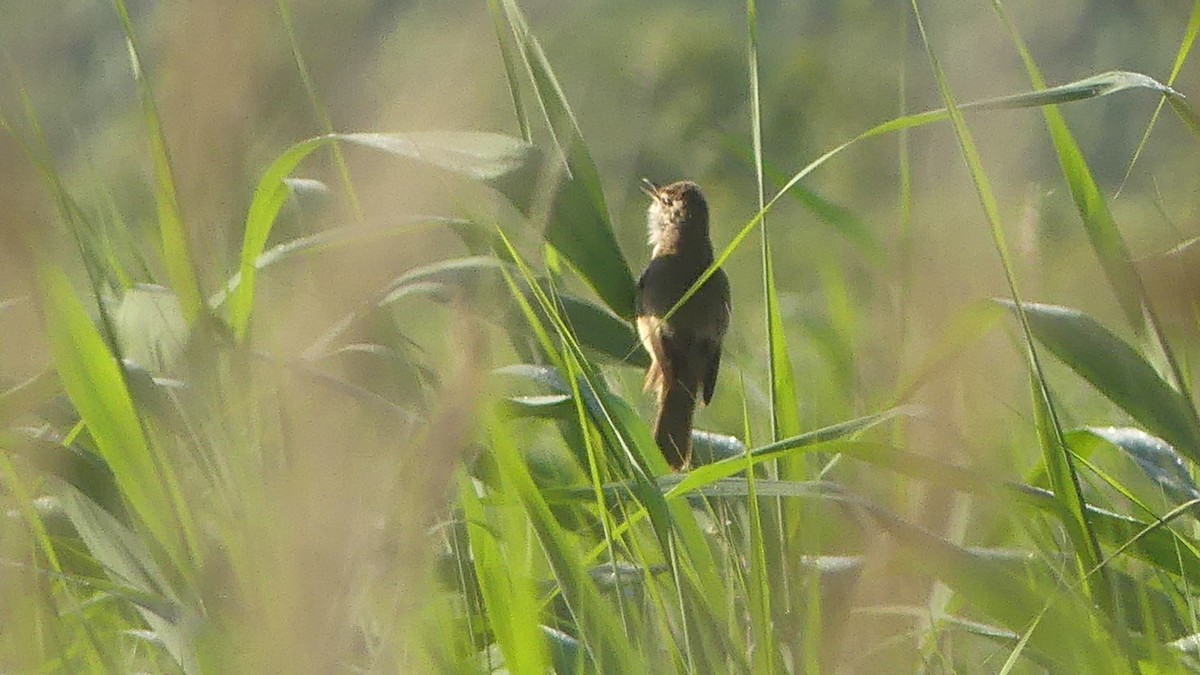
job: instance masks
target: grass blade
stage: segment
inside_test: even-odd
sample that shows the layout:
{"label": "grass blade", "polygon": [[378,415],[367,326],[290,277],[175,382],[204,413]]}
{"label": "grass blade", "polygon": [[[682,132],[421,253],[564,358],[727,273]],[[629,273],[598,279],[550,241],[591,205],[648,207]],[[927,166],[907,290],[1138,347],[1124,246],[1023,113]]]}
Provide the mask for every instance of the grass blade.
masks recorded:
{"label": "grass blade", "polygon": [[163,258],[172,288],[179,297],[186,321],[190,324],[203,307],[202,294],[194,265],[189,251],[187,234],[180,211],[171,163],[152,91],[142,67],[134,35],[133,26],[123,0],[113,0],[125,36],[132,68],[142,105],[143,121],[150,142],[154,164],[155,192]]}
{"label": "grass blade", "polygon": [[566,173],[553,198],[544,237],[620,317],[632,318],[635,283],[632,273],[616,242],[604,197],[598,171],[585,144],[573,112],[540,44],[531,31],[523,14],[514,0],[501,0],[506,19],[513,34],[545,119],[565,165]]}
{"label": "grass blade", "polygon": [[1151,366],[1129,345],[1111,333],[1091,317],[1076,310],[1060,306],[1025,303],[1022,307],[1032,334],[1056,356],[1152,433],[1162,438],[1194,461],[1200,461],[1200,419],[1184,397],[1164,381]]}
{"label": "grass blade", "polygon": [[[1065,514],[1071,514],[1065,525],[1073,543],[1080,573],[1095,568],[1101,559],[1099,544],[1086,518],[1086,506],[1071,455],[1067,451],[1062,430],[1037,353],[1028,319],[1023,309],[1000,219],[999,210],[973,140],[961,112],[956,105],[944,72],[930,45],[916,0],[912,0],[912,7],[921,38],[942,98],[950,115],[963,160],[969,170],[990,228],[994,246],[1000,258],[1011,295],[1022,327],[1031,379],[1034,386],[1034,409],[1047,466],[1051,468],[1056,495],[1061,501]],[[1111,609],[1115,604],[1109,596],[1107,584],[1095,589],[1088,584],[1089,595]]]}
{"label": "grass blade", "polygon": [[177,562],[181,563],[188,558],[188,542],[194,542],[192,527],[185,519],[187,512],[182,504],[176,502],[170,485],[177,482],[171,466],[162,464],[151,450],[119,365],[73,292],[65,274],[57,267],[41,266],[39,275],[49,343],[63,387],[99,449],[130,509],[145,525],[156,541]]}

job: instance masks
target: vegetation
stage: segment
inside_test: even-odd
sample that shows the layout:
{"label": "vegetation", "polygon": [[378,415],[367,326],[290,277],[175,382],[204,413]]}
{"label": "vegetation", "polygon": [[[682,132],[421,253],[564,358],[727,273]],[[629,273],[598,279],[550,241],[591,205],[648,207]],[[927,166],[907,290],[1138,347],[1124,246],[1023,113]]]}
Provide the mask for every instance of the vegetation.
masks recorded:
{"label": "vegetation", "polygon": [[[7,672],[967,672],[1162,673],[1199,671],[1199,417],[1191,365],[1200,351],[1193,266],[1199,124],[1184,66],[1200,31],[1200,5],[1149,10],[1080,1],[1011,17],[1005,5],[941,8],[830,3],[788,7],[613,4],[576,10],[504,0],[464,4],[277,3],[274,9],[133,8],[118,0],[59,23],[64,50],[90,69],[127,55],[121,72],[44,78],[61,59],[17,31],[51,24],[36,8],[15,9],[4,33],[11,74],[0,97],[0,497],[0,670]],[[714,209],[714,238],[734,289],[734,316],[713,407],[700,411],[696,467],[673,476],[652,441],[641,380],[647,361],[631,325],[635,274],[645,258],[640,176],[697,179]],[[397,114],[352,95],[391,67],[412,87]],[[1066,67],[1091,42],[1116,46],[1094,71]],[[1049,43],[1047,24],[1075,28],[1074,38]],[[1049,87],[1038,50],[1060,59]],[[1129,43],[1117,13],[1145,31]]]}

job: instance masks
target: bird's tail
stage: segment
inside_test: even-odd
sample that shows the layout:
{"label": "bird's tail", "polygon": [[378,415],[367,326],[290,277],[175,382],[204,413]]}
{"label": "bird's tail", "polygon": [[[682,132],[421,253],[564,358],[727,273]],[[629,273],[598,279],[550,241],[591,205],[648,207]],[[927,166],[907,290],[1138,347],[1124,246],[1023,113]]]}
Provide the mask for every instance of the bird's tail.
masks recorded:
{"label": "bird's tail", "polygon": [[659,404],[654,427],[655,441],[673,470],[679,471],[689,463],[691,458],[691,434],[696,397],[677,381],[669,385],[664,381],[659,397]]}

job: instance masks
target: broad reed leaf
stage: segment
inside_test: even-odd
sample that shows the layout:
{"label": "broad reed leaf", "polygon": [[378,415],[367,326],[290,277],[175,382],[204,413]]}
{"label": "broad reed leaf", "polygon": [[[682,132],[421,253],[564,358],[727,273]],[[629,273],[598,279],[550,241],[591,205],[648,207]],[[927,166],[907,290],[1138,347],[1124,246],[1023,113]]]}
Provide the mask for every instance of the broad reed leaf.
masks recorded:
{"label": "broad reed leaf", "polygon": [[169,280],[179,299],[186,321],[190,324],[203,307],[201,290],[189,249],[187,234],[179,206],[172,166],[152,90],[141,64],[141,59],[134,35],[133,26],[123,0],[113,0],[125,38],[132,69],[142,106],[143,122],[151,147],[154,166],[155,192],[161,249]]}
{"label": "broad reed leaf", "polygon": [[1200,498],[1200,491],[1181,457],[1169,443],[1140,429],[1126,427],[1088,427],[1070,432],[1073,439],[1085,436],[1119,450],[1133,461],[1136,466],[1174,502],[1181,503]]}
{"label": "broad reed leaf", "polygon": [[[1151,433],[1163,439],[1193,461],[1200,461],[1200,420],[1185,398],[1161,378],[1151,365],[1128,344],[1107,330],[1091,317],[1071,308],[1051,305],[1025,303],[1023,307],[1033,334],[1054,354]],[[1004,305],[1013,306],[1007,301],[1001,301]]]}
{"label": "broad reed leaf", "polygon": [[548,59],[515,0],[501,0],[502,7],[545,121],[551,132],[558,155],[565,167],[557,168],[546,177],[553,191],[544,237],[571,265],[617,315],[626,318],[633,317],[635,284],[632,273],[615,239],[598,171],[585,143],[578,124]]}
{"label": "broad reed leaf", "polygon": [[[643,368],[649,365],[649,358],[630,324],[590,301],[570,294],[560,293],[556,297],[563,320],[583,347],[612,361]],[[478,256],[445,261],[411,270],[392,282],[379,305],[387,305],[414,294],[452,297],[458,290],[484,287],[502,282],[501,269],[511,266],[492,257]],[[521,279],[517,285],[526,295],[530,295],[530,286]],[[545,280],[535,278],[535,283],[544,284]]]}
{"label": "broad reed leaf", "polygon": [[911,0],[914,16],[939,92],[949,114],[963,161],[969,171],[992,236],[993,243],[1003,268],[1009,291],[1020,321],[1025,345],[1032,389],[1036,428],[1056,496],[1061,500],[1067,531],[1074,545],[1077,566],[1088,594],[1111,611],[1115,603],[1108,595],[1103,583],[1099,589],[1085,572],[1097,568],[1101,559],[1099,544],[1087,521],[1083,496],[1072,458],[1066,449],[1063,434],[1027,318],[1022,310],[1022,302],[1000,218],[998,205],[977,149],[962,112],[957,106],[944,71],[930,44],[916,0]]}
{"label": "broad reed leaf", "polygon": [[160,462],[150,448],[120,366],[76,297],[65,274],[57,267],[43,266],[38,270],[50,348],[64,389],[95,442],[101,456],[111,471],[132,513],[143,523],[159,545],[178,562],[186,557],[185,538],[190,527],[182,519],[186,512],[175,502],[170,485],[173,468]]}

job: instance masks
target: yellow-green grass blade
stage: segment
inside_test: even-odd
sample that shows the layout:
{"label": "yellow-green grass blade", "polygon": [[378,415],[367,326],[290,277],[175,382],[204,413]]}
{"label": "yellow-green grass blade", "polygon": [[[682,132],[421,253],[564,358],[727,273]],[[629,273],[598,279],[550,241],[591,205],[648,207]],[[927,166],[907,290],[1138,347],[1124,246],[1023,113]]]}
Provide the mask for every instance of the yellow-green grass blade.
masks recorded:
{"label": "yellow-green grass blade", "polygon": [[[513,673],[545,673],[547,668],[547,656],[540,630],[540,608],[533,583],[524,566],[525,553],[529,542],[525,542],[526,521],[521,512],[503,505],[486,510],[477,492],[476,484],[467,476],[460,476],[458,503],[462,508],[470,543],[471,557],[487,617],[488,625],[505,656],[505,667]],[[502,483],[499,488],[501,498],[516,499],[509,486]]]}
{"label": "yellow-green grass blade", "polygon": [[[1190,388],[1173,352],[1163,335],[1156,312],[1148,300],[1128,247],[1079,147],[1057,108],[1050,105],[1042,110],[1065,179],[1072,194],[1090,242],[1129,323],[1139,335],[1147,335],[1155,339],[1166,358],[1174,378],[1185,398],[1191,399]],[[1035,88],[1044,89],[1045,82],[1032,56],[999,0],[994,0],[993,5],[1007,28],[1025,65],[1029,77]],[[1162,93],[1172,101],[1181,97],[1168,87],[1160,85]]]}
{"label": "yellow-green grass blade", "polygon": [[[1100,561],[1101,553],[1095,534],[1090,528],[1085,513],[1085,504],[1076,471],[1063,439],[1062,431],[1039,359],[1031,330],[1024,312],[1000,220],[999,210],[973,140],[961,112],[957,107],[945,75],[928,39],[916,0],[912,0],[912,7],[920,35],[942,98],[949,113],[963,160],[969,170],[988,224],[1022,328],[1032,383],[1034,387],[1034,409],[1038,432],[1055,491],[1069,517],[1065,523],[1073,543],[1080,573],[1094,567]],[[1107,587],[1093,588],[1088,584],[1089,595],[1109,608],[1113,606]]]}
{"label": "yellow-green grass blade", "polygon": [[545,499],[532,479],[515,443],[493,424],[489,445],[505,484],[509,486],[508,496],[521,504],[557,581],[557,586],[568,606],[580,633],[578,637],[585,646],[599,672],[646,672],[649,665],[621,632],[609,603],[603,599],[578,554],[568,534],[556,521]]}
{"label": "yellow-green grass blade", "polygon": [[332,141],[331,137],[325,136],[306,140],[291,147],[273,162],[258,183],[247,214],[239,263],[239,282],[236,288],[226,296],[226,320],[234,336],[239,340],[244,339],[248,331],[253,306],[257,269],[257,260],[264,250],[278,214],[289,194],[289,189],[285,180],[306,157],[319,147]]}
{"label": "yellow-green grass blade", "polygon": [[[1107,330],[1093,318],[1079,311],[1060,306],[1030,303],[1021,306],[1033,336],[1057,357],[1150,432],[1162,438],[1194,462],[1200,461],[1200,419],[1185,397],[1162,379],[1151,365],[1131,346]],[[1003,302],[1011,308],[1017,309],[1012,303]]]}
{"label": "yellow-green grass blade", "polygon": [[197,274],[189,249],[187,233],[179,207],[174,175],[166,142],[151,87],[144,72],[134,35],[133,26],[123,0],[113,0],[125,36],[132,68],[141,101],[144,125],[150,142],[154,165],[155,193],[163,259],[172,288],[178,296],[187,321],[190,325],[203,308],[202,295]]}
{"label": "yellow-green grass blade", "polygon": [[[685,612],[684,619],[690,627],[703,632],[702,639],[693,643],[695,650],[710,651],[730,640],[737,642],[740,636],[723,634],[718,628],[726,622],[712,617],[724,617],[727,604],[718,591],[722,586],[715,572],[717,567],[711,551],[690,510],[684,503],[669,504],[644,468],[648,464],[656,473],[666,470],[665,462],[653,444],[642,420],[625,402],[611,393],[582,353],[579,342],[551,299],[537,285],[530,285],[534,297],[566,348],[564,355],[554,357],[559,360],[566,358],[576,364],[581,387],[572,389],[574,400],[589,403],[591,416],[614,450],[626,460],[622,464],[633,473],[634,481],[628,485],[641,507],[630,513],[626,520],[609,531],[606,539],[622,536],[632,524],[648,513],[661,551],[674,565],[682,602],[694,603],[701,609],[695,613]],[[533,273],[504,235],[499,233],[511,258],[518,266],[526,280],[533,278]],[[587,560],[592,561],[611,548],[607,540],[594,548]],[[525,316],[542,332],[539,317],[530,309]],[[726,653],[741,653],[737,648]]]}
{"label": "yellow-green grass blade", "polygon": [[514,0],[501,0],[503,10],[555,145],[565,167],[565,176],[560,169],[551,177],[557,185],[543,236],[620,317],[633,317],[635,284],[632,273],[615,239],[598,171],[585,143],[575,116],[539,42],[530,29],[524,15]]}
{"label": "yellow-green grass blade", "polygon": [[183,573],[191,568],[190,558],[198,553],[196,535],[186,506],[179,495],[174,468],[151,448],[126,384],[121,368],[74,293],[65,274],[56,267],[43,264],[38,272],[50,349],[63,387],[112,473],[128,507]]}
{"label": "yellow-green grass blade", "polygon": [[[1047,89],[965,103],[956,108],[960,112],[1030,108],[1084,100],[1134,89],[1144,89],[1167,94],[1174,103],[1180,96],[1152,78],[1138,73],[1111,71]],[[830,159],[848,148],[870,139],[937,122],[949,120],[952,115],[947,108],[932,110],[898,117],[875,126],[822,154],[791,177],[751,220],[746,223],[715,258],[714,262],[697,280],[666,315],[667,319],[699,289],[716,270],[720,268],[762,221],[768,211],[797,184]]]}

